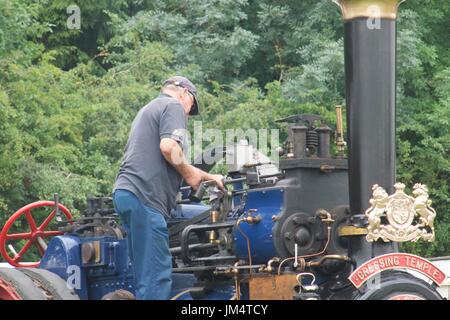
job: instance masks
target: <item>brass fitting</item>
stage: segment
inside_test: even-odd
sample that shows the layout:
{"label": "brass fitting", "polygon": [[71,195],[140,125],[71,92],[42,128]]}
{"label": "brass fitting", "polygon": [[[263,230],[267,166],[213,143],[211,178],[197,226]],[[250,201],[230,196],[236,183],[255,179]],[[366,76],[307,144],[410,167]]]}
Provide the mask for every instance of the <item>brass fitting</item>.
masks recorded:
{"label": "brass fitting", "polygon": [[241,265],[241,264],[239,261],[235,263],[233,267],[233,268],[230,269],[230,273],[232,273],[236,275],[239,273],[239,269],[237,267]]}
{"label": "brass fitting", "polygon": [[336,145],[338,153],[338,157],[342,158],[343,156],[344,158],[344,154],[346,143],[344,140],[343,124],[342,107],[341,105],[337,105],[336,108],[336,128],[337,126],[336,133]]}
{"label": "brass fitting", "polygon": [[323,264],[324,261],[329,260],[338,260],[351,263],[353,262],[351,258],[347,256],[339,255],[324,255],[326,256],[322,256],[318,261],[311,261],[306,263],[306,267],[317,267]]}
{"label": "brass fitting", "polygon": [[240,223],[245,222],[249,224],[255,224],[260,222],[261,220],[262,222],[262,218],[259,214],[258,216],[253,216],[253,214],[257,212],[257,209],[249,209],[248,211],[248,215],[247,217],[239,218],[237,221],[238,226]]}
{"label": "brass fitting", "polygon": [[220,244],[220,240],[217,239],[217,233],[213,230],[209,232],[209,242],[212,244]]}
{"label": "brass fitting", "polygon": [[279,263],[281,259],[277,257],[276,257],[272,258],[272,259],[268,261],[267,266],[263,271],[269,272],[270,273],[275,270],[272,266],[273,263]]}
{"label": "brass fitting", "polygon": [[254,224],[259,223],[262,219],[263,218],[259,215],[255,217],[251,216],[246,217],[241,220],[243,222],[245,222],[249,224]]}
{"label": "brass fitting", "polygon": [[322,222],[331,224],[332,223],[336,220],[332,219],[331,214],[327,211],[323,209],[318,209],[316,213],[318,216],[322,221]]}
{"label": "brass fitting", "polygon": [[210,215],[211,223],[215,223],[219,222],[219,211],[214,210],[212,211],[211,211]]}

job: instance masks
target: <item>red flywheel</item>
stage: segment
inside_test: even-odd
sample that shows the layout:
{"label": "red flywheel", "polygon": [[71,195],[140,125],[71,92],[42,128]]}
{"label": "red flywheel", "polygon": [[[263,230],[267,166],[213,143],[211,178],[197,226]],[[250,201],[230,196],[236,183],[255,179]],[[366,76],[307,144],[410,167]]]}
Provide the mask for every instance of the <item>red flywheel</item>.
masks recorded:
{"label": "red flywheel", "polygon": [[[0,234],[0,252],[4,259],[10,264],[16,267],[38,267],[40,262],[27,262],[23,261],[25,253],[30,249],[32,245],[35,245],[41,257],[43,256],[47,246],[44,239],[63,234],[63,232],[55,230],[49,230],[49,226],[56,215],[55,201],[37,201],[23,207],[13,214],[7,221]],[[29,226],[29,231],[21,233],[8,233],[18,219],[22,219],[24,217]],[[33,209],[43,208],[48,206],[50,213],[42,222],[38,227],[36,220],[32,213]],[[68,220],[72,220],[72,216],[69,210],[61,204],[58,204],[58,209],[62,216]],[[13,244],[22,243],[26,240],[20,249],[13,246]]]}

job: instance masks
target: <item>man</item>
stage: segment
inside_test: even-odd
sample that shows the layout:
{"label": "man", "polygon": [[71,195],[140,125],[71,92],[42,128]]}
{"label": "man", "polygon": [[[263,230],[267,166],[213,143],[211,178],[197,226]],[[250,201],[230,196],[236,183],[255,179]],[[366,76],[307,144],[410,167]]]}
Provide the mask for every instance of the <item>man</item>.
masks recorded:
{"label": "man", "polygon": [[186,78],[177,76],[169,79],[164,83],[159,96],[140,110],[133,122],[113,191],[113,202],[128,235],[129,255],[134,268],[136,299],[170,299],[171,285],[172,259],[169,249],[168,231],[165,219],[176,204],[176,197],[182,178],[195,190],[203,180],[215,180],[219,188],[223,188],[222,175],[212,175],[202,171],[187,163],[183,151],[187,149],[185,133],[187,128],[187,116],[200,113],[196,87]]}

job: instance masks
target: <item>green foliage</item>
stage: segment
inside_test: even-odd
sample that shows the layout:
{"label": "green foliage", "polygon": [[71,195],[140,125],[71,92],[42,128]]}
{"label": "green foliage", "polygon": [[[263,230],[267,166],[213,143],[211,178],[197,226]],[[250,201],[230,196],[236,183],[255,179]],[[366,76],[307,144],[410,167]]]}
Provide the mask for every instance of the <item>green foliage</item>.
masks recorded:
{"label": "green foliage", "polygon": [[[49,30],[49,26],[41,23],[36,19],[38,7],[33,5],[24,5],[22,0],[0,1],[0,62],[5,63],[9,61],[17,61],[28,65],[42,50],[44,45],[33,42]],[[3,76],[0,73],[0,78]]]}
{"label": "green foliage", "polygon": [[237,75],[241,67],[251,56],[257,44],[258,37],[240,26],[240,22],[246,20],[246,15],[242,10],[247,4],[247,0],[213,0],[209,1],[198,0],[194,1],[185,1],[175,4],[170,1],[166,2],[156,2],[152,10],[140,12],[130,19],[121,18],[117,15],[111,15],[114,22],[113,30],[116,30],[116,34],[106,47],[112,57],[107,61],[116,61],[119,57],[126,60],[127,56],[122,54],[130,50],[140,50],[141,46],[147,42],[163,42],[173,50],[177,66],[183,66],[191,64],[197,65],[202,71],[202,77],[211,79],[224,80]]}

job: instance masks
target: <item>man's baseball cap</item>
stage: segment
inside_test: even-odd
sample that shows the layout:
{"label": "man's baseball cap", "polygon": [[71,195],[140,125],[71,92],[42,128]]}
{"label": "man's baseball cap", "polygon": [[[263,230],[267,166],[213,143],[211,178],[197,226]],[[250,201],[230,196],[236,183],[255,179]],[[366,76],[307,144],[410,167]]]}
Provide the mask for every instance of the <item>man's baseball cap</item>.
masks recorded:
{"label": "man's baseball cap", "polygon": [[197,90],[193,83],[188,79],[184,77],[180,76],[175,76],[168,79],[164,82],[163,86],[171,84],[180,87],[187,89],[189,93],[193,96],[194,100],[194,104],[191,109],[189,113],[191,115],[196,115],[200,113],[200,109]]}

